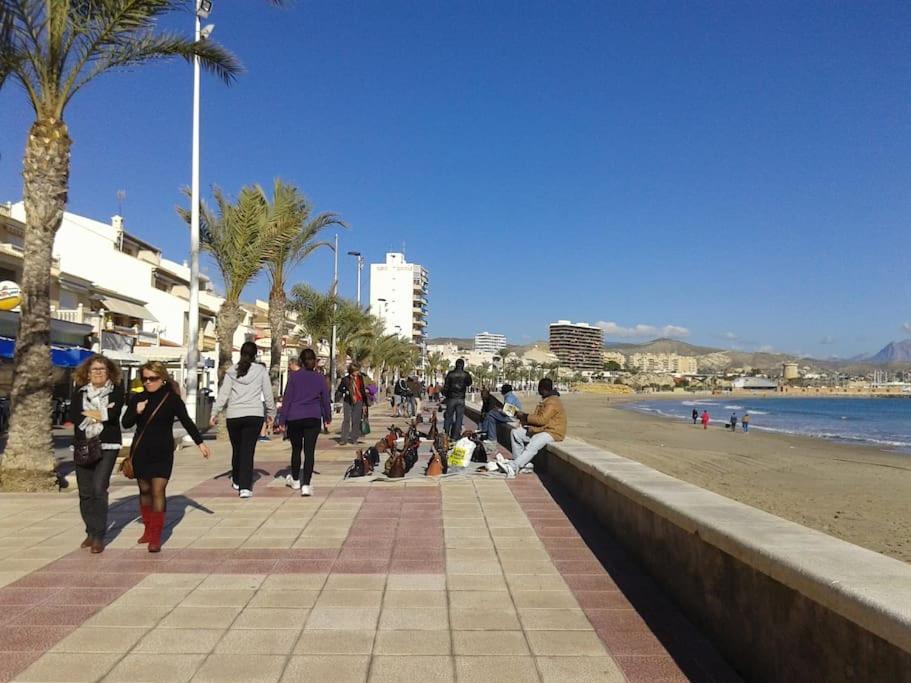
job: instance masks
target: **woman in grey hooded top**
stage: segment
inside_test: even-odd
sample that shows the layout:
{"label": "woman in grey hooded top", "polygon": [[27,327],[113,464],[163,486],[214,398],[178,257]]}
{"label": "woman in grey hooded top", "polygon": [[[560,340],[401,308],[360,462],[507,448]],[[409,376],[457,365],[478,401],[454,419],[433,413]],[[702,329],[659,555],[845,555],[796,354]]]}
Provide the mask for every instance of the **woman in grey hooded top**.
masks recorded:
{"label": "woman in grey hooded top", "polygon": [[226,411],[227,427],[232,447],[232,485],[242,499],[252,497],[253,467],[256,445],[264,420],[270,425],[276,412],[268,370],[264,366],[254,362],[258,351],[255,343],[247,341],[241,346],[239,362],[226,372],[213,411],[211,425],[215,427],[219,413]]}

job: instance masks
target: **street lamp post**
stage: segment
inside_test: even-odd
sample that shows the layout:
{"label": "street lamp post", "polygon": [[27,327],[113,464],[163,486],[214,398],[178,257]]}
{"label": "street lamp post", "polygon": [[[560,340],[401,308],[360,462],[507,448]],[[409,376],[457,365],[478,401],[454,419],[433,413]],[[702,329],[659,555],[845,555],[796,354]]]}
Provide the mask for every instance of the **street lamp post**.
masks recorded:
{"label": "street lamp post", "polygon": [[332,329],[330,347],[330,386],[334,386],[336,375],[336,357],[337,331],[336,319],[338,288],[339,283],[338,272],[338,236],[336,233],[334,241],[334,245],[330,247],[334,253],[334,270],[332,291],[333,295],[333,308]]}
{"label": "street lamp post", "polygon": [[[190,280],[188,326],[187,334],[186,379],[186,402],[189,415],[193,421],[197,420],[199,347],[199,226],[200,180],[199,175],[200,155],[200,57],[195,54],[193,62],[194,81],[193,87],[192,136],[191,205],[190,247]],[[211,24],[202,29],[200,20],[208,17],[212,7],[212,0],[197,0],[194,16],[195,26],[195,42],[209,37],[214,29]]]}
{"label": "street lamp post", "polygon": [[356,299],[359,308],[360,307],[361,301],[361,272],[364,266],[364,258],[360,251],[348,251],[347,254],[356,257],[357,269]]}

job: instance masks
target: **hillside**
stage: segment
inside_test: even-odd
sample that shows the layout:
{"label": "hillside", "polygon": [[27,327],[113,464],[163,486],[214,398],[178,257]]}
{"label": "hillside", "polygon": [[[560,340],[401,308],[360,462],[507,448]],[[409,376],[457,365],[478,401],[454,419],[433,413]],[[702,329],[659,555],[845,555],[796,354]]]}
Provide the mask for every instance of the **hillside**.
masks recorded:
{"label": "hillside", "polygon": [[661,338],[640,344],[632,343],[615,343],[605,344],[605,348],[621,352],[625,354],[632,353],[675,353],[682,356],[699,356],[722,352],[726,352],[721,349],[697,346],[678,340],[667,338]]}
{"label": "hillside", "polygon": [[864,362],[877,365],[883,365],[904,364],[911,363],[911,339],[907,339],[899,342],[891,342],[871,357],[864,359]]}

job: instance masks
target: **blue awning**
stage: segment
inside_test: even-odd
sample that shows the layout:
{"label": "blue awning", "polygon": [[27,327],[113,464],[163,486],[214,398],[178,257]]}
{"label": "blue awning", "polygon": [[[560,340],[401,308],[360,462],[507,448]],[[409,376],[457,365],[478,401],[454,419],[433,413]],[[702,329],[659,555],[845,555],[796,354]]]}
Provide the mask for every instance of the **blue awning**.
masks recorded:
{"label": "blue awning", "polygon": [[[70,368],[75,368],[82,362],[92,355],[93,351],[79,347],[69,347],[54,345],[51,349],[51,356],[52,364],[59,367]],[[13,359],[15,350],[15,340],[8,338],[0,338],[0,358]]]}

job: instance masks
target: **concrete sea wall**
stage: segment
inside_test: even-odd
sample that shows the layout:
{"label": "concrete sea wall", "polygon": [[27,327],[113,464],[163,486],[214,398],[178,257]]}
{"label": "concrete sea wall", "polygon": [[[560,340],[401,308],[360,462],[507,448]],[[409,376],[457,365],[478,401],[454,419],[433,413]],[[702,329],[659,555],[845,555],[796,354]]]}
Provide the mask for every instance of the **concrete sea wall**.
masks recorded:
{"label": "concrete sea wall", "polygon": [[[549,446],[534,463],[568,488],[642,564],[748,681],[854,681],[911,682],[911,565],[854,545],[689,484],[602,449],[571,439]],[[499,441],[509,446],[508,429],[501,426]],[[479,412],[470,407],[465,414],[476,420]]]}

